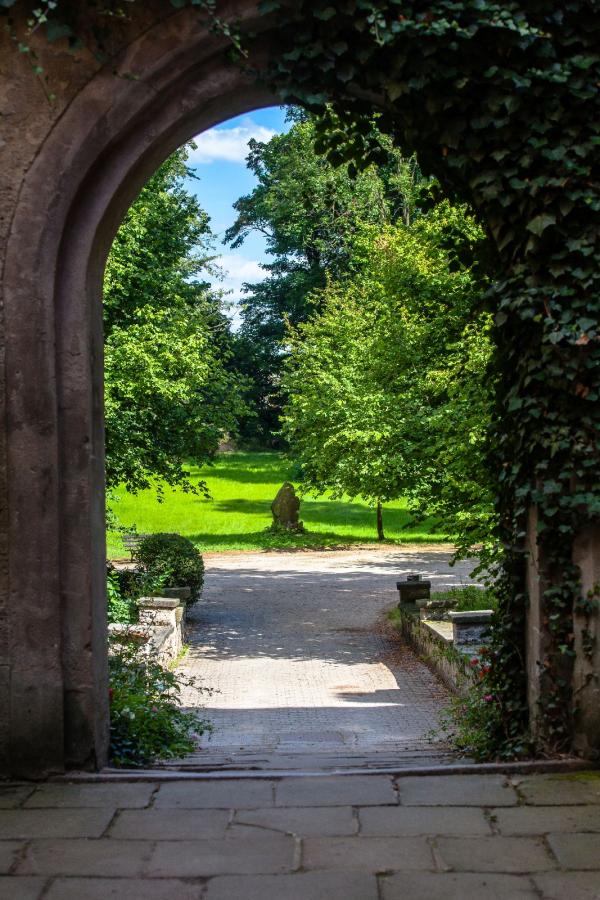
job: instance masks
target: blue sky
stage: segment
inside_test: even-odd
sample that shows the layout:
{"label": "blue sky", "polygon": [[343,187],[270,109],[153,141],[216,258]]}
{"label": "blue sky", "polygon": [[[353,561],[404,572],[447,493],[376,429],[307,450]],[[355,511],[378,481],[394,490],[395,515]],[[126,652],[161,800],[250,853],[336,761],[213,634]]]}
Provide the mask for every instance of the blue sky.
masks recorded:
{"label": "blue sky", "polygon": [[[211,226],[216,239],[216,250],[225,278],[220,287],[232,291],[228,298],[235,303],[241,296],[241,286],[244,281],[257,281],[264,277],[259,264],[267,259],[264,238],[256,232],[249,236],[241,247],[235,250],[221,243],[225,231],[236,219],[233,203],[242,195],[249,194],[255,183],[254,175],[246,168],[245,159],[248,152],[247,143],[252,138],[266,142],[274,134],[283,132],[289,127],[285,121],[285,110],[279,106],[255,111],[228,121],[199,135],[194,139],[199,148],[191,153],[188,163],[198,178],[188,182],[188,189],[197,195],[201,205],[211,217]],[[231,315],[235,322],[237,317],[232,309]]]}

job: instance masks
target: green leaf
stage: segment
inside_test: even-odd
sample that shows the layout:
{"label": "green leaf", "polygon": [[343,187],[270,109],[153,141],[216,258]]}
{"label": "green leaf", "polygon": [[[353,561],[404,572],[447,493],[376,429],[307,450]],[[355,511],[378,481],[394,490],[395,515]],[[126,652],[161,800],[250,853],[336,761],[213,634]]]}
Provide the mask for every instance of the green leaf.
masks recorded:
{"label": "green leaf", "polygon": [[526,226],[529,231],[538,236],[539,236],[550,226],[556,223],[556,216],[548,213],[542,213],[531,220]]}

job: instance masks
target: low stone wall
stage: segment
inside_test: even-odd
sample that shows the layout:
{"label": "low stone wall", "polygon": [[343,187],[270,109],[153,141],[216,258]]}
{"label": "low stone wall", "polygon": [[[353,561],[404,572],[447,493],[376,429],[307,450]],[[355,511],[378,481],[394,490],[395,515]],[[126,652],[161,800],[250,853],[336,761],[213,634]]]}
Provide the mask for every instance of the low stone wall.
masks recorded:
{"label": "low stone wall", "polygon": [[162,665],[166,666],[179,656],[184,644],[185,606],[178,599],[165,597],[141,598],[138,603],[140,614],[140,622],[134,625],[125,625],[115,624],[109,625],[109,635],[118,641],[133,641],[139,644],[147,655]]}
{"label": "low stone wall", "polygon": [[452,635],[452,626],[446,622],[431,621],[420,619],[419,614],[399,608],[397,624],[404,638],[415,650],[427,662],[449,689],[460,696],[465,696],[473,682],[473,675],[468,656],[455,648]]}

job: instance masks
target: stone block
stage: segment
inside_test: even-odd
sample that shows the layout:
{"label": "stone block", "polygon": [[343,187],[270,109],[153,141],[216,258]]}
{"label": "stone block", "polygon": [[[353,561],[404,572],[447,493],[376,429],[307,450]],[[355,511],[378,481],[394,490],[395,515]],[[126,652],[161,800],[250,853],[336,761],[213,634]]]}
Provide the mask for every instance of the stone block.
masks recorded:
{"label": "stone block", "polygon": [[223,837],[230,817],[230,810],[214,810],[208,811],[200,809],[155,809],[126,810],[118,814],[109,831],[110,838],[161,840],[199,839],[207,837],[214,838]]}
{"label": "stone block", "polygon": [[192,809],[201,808],[218,808],[225,809],[260,808],[273,805],[274,782],[262,779],[220,780],[216,779],[211,781],[180,781],[161,784],[154,803],[155,808],[175,807]]}
{"label": "stone block", "polygon": [[452,807],[451,811],[438,807],[401,807],[361,807],[358,812],[361,835],[368,836],[386,835],[391,836],[414,835],[492,835],[491,828],[484,815],[483,810],[473,807]]}
{"label": "stone block", "polygon": [[528,804],[551,805],[600,804],[600,773],[587,773],[583,774],[569,774],[534,776],[518,781],[517,785],[519,792]]}
{"label": "stone block", "polygon": [[[600,871],[600,834],[580,833],[572,833],[570,834],[549,834],[547,840],[561,867],[565,869],[588,870]],[[600,887],[600,875],[598,875],[598,882]]]}
{"label": "stone block", "polygon": [[409,575],[406,580],[397,582],[396,586],[399,593],[399,608],[414,608],[418,600],[430,600],[431,582],[427,580],[423,580],[421,575]]}
{"label": "stone block", "polygon": [[546,870],[556,868],[556,864],[545,848],[541,839],[529,837],[513,837],[495,836],[493,837],[476,837],[466,841],[460,838],[443,837],[436,840],[437,853],[441,863],[445,867],[459,871],[485,872],[524,873]]}
{"label": "stone block", "polygon": [[140,782],[136,783],[113,782],[109,783],[49,783],[38,786],[24,804],[25,808],[76,808],[80,807],[97,808],[109,807],[116,808],[135,808],[147,806],[156,788],[156,784]]}
{"label": "stone block", "polygon": [[380,878],[381,900],[536,900],[538,896],[527,878],[514,875],[458,873],[401,873]]}
{"label": "stone block", "polygon": [[153,846],[151,842],[133,840],[123,841],[108,839],[96,840],[72,839],[70,840],[34,840],[29,845],[24,858],[19,862],[16,871],[23,875],[105,876],[109,871],[112,877],[133,878],[142,875],[150,857]]}
{"label": "stone block", "polygon": [[295,840],[291,836],[266,833],[258,835],[251,834],[216,840],[164,842],[157,842],[146,874],[157,877],[207,877],[219,874],[266,874],[291,872],[294,865]]}
{"label": "stone block", "polygon": [[99,837],[106,829],[114,814],[114,808],[107,809],[34,809],[0,810],[0,839],[21,839],[87,837]]}
{"label": "stone block", "polygon": [[371,776],[329,776],[309,778],[289,778],[281,781],[276,787],[276,806],[317,806],[393,804],[397,804],[397,797],[391,777],[373,775]]}
{"label": "stone block", "polygon": [[198,882],[194,883],[173,879],[151,879],[89,878],[57,878],[52,885],[43,900],[201,900],[204,896],[204,885]]}
{"label": "stone block", "polygon": [[508,785],[505,777],[501,775],[446,775],[440,776],[399,777],[397,781],[401,805],[449,806],[507,806],[516,805],[518,797],[514,788]]}
{"label": "stone block", "polygon": [[306,870],[316,869],[345,871],[349,869],[374,873],[395,870],[430,870],[434,868],[432,852],[425,838],[417,837],[357,837],[342,838],[308,838],[303,843],[302,865]]}
{"label": "stone block", "polygon": [[37,900],[42,896],[42,892],[46,883],[46,879],[35,877],[12,877],[0,877],[0,900]]}
{"label": "stone block", "polygon": [[477,610],[479,611],[449,612],[448,617],[453,625],[453,641],[457,649],[470,649],[477,650],[486,642],[491,624],[493,610]]}
{"label": "stone block", "polygon": [[325,808],[309,807],[287,807],[237,811],[234,820],[235,824],[257,826],[300,836],[335,836],[354,835],[358,829],[358,823],[353,814],[351,807],[334,807]]}
{"label": "stone block", "polygon": [[296,873],[292,875],[270,875],[243,877],[235,876],[218,877],[210,880],[204,900],[259,900],[334,900],[378,900],[376,877],[362,873],[332,872],[320,872],[318,873]]}
{"label": "stone block", "polygon": [[557,872],[545,874],[537,874],[533,876],[533,881],[544,900],[593,900],[600,900],[600,880],[596,872],[569,872],[565,873]]}
{"label": "stone block", "polygon": [[556,805],[551,807],[529,806],[522,806],[514,808],[493,810],[496,826],[501,833],[509,835],[528,834],[535,834],[539,835],[551,832],[563,833],[576,832],[600,832],[600,806],[593,805],[585,806],[560,806]]}

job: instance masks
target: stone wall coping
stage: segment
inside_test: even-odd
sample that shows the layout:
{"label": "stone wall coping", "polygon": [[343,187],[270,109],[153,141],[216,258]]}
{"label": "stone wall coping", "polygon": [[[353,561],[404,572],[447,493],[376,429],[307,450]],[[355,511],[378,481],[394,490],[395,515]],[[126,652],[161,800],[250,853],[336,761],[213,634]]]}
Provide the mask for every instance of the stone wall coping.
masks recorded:
{"label": "stone wall coping", "polygon": [[474,611],[449,612],[448,616],[453,623],[469,625],[472,624],[488,624],[490,621],[493,614],[493,610],[478,610]]}
{"label": "stone wall coping", "polygon": [[449,645],[453,645],[453,632],[452,625],[448,622],[423,619],[420,622],[422,627],[433,635],[438,639]]}
{"label": "stone wall coping", "polygon": [[166,597],[143,597],[138,600],[138,607],[146,609],[161,609],[172,610],[177,608],[180,604],[179,599]]}

